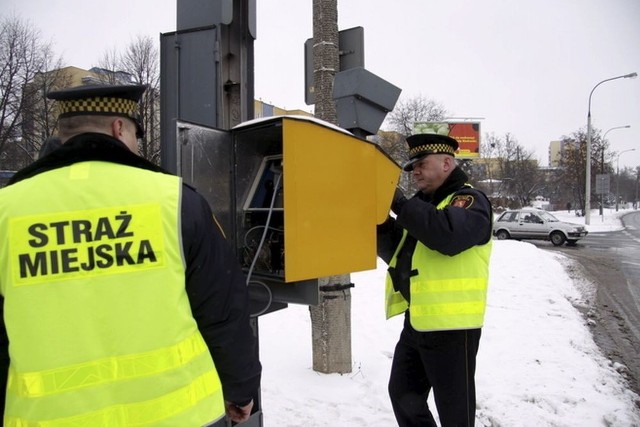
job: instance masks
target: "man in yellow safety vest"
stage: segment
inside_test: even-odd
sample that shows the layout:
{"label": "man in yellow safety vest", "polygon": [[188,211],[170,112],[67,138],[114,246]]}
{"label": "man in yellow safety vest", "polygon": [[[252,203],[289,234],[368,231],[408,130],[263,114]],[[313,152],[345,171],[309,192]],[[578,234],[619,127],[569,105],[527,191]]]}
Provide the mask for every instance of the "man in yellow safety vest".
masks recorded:
{"label": "man in yellow safety vest", "polygon": [[180,426],[225,425],[225,415],[235,423],[249,419],[260,384],[261,368],[248,310],[248,294],[241,268],[203,197],[179,179],[137,155],[142,128],[137,118],[138,103],[146,88],[138,85],[114,86],[81,86],[48,94],[59,106],[58,136],[63,144],[18,173],[0,193],[0,311],[0,394],[5,426],[104,426],[151,425]]}
{"label": "man in yellow safety vest", "polygon": [[482,192],[471,187],[464,171],[456,165],[455,156],[459,143],[449,136],[436,134],[416,134],[407,138],[410,159],[403,169],[411,174],[419,191],[408,200],[397,190],[391,207],[397,218],[390,218],[379,227],[378,253],[389,265],[386,283],[386,309],[388,318],[405,313],[404,327],[394,353],[389,384],[389,394],[396,419],[400,427],[437,425],[426,401],[432,389],[441,426],[473,426],[475,415],[475,363],[485,311],[492,235],[492,211],[490,202]]}

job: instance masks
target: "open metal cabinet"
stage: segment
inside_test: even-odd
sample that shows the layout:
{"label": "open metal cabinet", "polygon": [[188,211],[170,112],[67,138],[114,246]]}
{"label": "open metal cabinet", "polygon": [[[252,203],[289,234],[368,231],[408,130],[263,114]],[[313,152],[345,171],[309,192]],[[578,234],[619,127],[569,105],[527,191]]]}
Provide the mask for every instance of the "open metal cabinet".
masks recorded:
{"label": "open metal cabinet", "polygon": [[[376,225],[386,220],[400,172],[399,166],[374,144],[324,122],[295,116],[280,116],[246,122],[228,131],[209,128],[185,122],[178,122],[177,149],[178,174],[206,198],[227,237],[234,247],[245,272],[251,276],[251,281],[262,282],[255,290],[256,305],[276,305],[263,308],[266,312],[287,303],[316,304],[318,300],[317,278],[376,268]],[[260,291],[263,284],[270,289]]]}

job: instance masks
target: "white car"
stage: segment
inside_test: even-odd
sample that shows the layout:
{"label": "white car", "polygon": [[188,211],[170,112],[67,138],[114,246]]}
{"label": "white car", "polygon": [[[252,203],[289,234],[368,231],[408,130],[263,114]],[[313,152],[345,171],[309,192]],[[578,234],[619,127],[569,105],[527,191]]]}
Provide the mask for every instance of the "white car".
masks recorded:
{"label": "white car", "polygon": [[556,246],[560,246],[566,242],[569,245],[575,245],[577,241],[586,236],[589,233],[583,225],[559,221],[555,216],[546,211],[538,209],[521,209],[519,210],[508,210],[502,213],[494,222],[493,234],[498,240],[511,239],[521,240],[526,239],[549,240]]}

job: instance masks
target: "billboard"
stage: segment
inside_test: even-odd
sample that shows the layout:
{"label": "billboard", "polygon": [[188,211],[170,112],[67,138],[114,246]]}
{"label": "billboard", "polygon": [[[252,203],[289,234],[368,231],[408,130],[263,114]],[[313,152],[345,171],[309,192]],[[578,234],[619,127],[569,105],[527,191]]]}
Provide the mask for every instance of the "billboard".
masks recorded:
{"label": "billboard", "polygon": [[480,158],[480,122],[414,122],[413,134],[422,133],[431,133],[447,135],[457,140],[459,145],[459,150],[456,154],[456,158],[467,159]]}

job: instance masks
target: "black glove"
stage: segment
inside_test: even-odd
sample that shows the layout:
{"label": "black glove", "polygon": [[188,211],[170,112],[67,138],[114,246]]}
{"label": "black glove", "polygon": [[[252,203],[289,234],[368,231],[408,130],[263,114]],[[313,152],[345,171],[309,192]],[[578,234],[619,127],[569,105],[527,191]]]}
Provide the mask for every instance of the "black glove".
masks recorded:
{"label": "black glove", "polygon": [[407,200],[402,191],[400,187],[396,187],[396,188],[391,206],[391,210],[397,215],[399,215],[401,209],[404,204]]}

